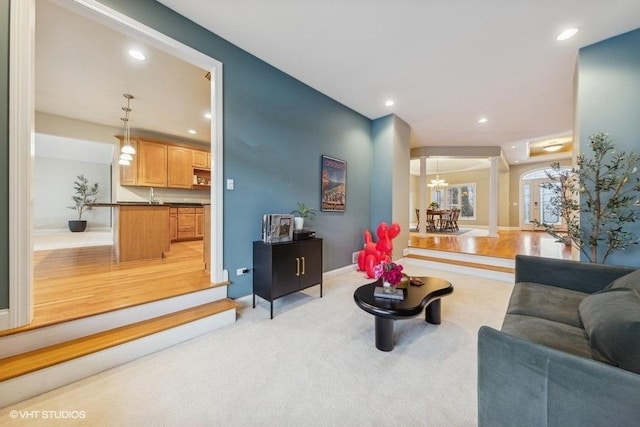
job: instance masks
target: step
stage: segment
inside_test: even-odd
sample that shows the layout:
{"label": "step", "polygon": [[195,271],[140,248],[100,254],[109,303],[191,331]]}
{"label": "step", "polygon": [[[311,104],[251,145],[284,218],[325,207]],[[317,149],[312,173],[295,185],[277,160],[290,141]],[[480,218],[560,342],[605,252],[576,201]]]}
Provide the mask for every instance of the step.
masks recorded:
{"label": "step", "polygon": [[91,354],[172,328],[229,310],[234,310],[239,306],[232,300],[227,298],[221,300],[125,326],[120,327],[103,332],[6,358],[0,360],[0,382]]}
{"label": "step", "polygon": [[0,375],[8,380],[0,381],[0,409],[15,404],[145,356],[232,324],[236,321],[236,303],[226,298],[215,302],[207,303],[177,312],[138,322],[56,345],[0,360]]}
{"label": "step", "polygon": [[65,342],[135,323],[226,298],[227,294],[227,285],[223,286],[216,286],[184,294],[97,314],[47,325],[43,325],[36,327],[31,326],[0,332],[0,359]]}
{"label": "step", "polygon": [[472,274],[489,279],[513,283],[515,270],[515,260],[511,259],[470,254],[414,248],[407,248],[404,252],[404,258],[405,262],[426,267],[467,274]]}

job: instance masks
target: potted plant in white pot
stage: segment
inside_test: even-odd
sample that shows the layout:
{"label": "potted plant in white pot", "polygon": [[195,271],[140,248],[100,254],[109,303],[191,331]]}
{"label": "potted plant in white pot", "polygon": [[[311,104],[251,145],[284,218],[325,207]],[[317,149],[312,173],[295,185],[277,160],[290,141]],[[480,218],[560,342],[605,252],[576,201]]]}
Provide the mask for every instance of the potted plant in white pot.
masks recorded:
{"label": "potted plant in white pot", "polygon": [[95,202],[99,190],[99,186],[97,182],[91,185],[89,185],[88,179],[83,175],[78,175],[76,180],[74,182],[74,188],[75,194],[72,198],[74,204],[67,207],[78,212],[78,220],[69,220],[68,225],[71,232],[82,232],[86,230],[87,221],[81,219],[84,211],[92,209],[91,204]]}
{"label": "potted plant in white pot", "polygon": [[317,214],[317,210],[313,208],[307,206],[303,203],[297,203],[298,209],[291,212],[294,216],[294,230],[302,230],[304,227],[304,219],[313,220]]}

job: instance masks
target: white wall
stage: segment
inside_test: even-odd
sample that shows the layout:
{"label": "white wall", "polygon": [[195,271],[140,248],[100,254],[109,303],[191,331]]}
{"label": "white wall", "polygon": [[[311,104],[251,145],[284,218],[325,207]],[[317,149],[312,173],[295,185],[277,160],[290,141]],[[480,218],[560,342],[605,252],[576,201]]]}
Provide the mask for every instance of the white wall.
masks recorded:
{"label": "white wall", "polygon": [[[33,214],[34,226],[35,230],[54,229],[68,229],[68,220],[77,219],[77,211],[66,208],[74,203],[71,198],[74,194],[73,183],[78,175],[84,174],[91,184],[98,182],[100,191],[96,200],[103,202],[110,202],[110,164],[97,163],[42,157],[36,157],[34,164],[34,207]],[[87,230],[95,229],[109,229],[111,225],[111,208],[95,208],[84,213],[82,218],[88,221]]]}

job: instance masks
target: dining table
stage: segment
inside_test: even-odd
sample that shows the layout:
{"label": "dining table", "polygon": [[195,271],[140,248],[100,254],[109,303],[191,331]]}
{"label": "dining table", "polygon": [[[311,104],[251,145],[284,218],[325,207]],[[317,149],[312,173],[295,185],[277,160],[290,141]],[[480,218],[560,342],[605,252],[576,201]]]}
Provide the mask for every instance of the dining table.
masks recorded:
{"label": "dining table", "polygon": [[451,214],[451,210],[445,209],[438,210],[427,210],[427,221],[429,221],[430,214],[433,215],[433,226],[435,227],[435,231],[439,231],[441,232],[446,231],[446,224]]}

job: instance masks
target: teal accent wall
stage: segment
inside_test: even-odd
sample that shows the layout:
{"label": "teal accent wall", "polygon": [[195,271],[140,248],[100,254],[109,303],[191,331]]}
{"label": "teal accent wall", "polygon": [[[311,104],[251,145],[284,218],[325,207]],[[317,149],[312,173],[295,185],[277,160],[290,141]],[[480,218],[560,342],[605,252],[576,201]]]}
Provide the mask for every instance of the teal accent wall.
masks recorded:
{"label": "teal accent wall", "polygon": [[376,170],[372,170],[371,179],[371,185],[372,189],[371,198],[371,221],[370,226],[376,242],[375,231],[381,222],[391,223],[393,214],[392,207],[388,201],[392,200],[393,186],[393,151],[394,129],[394,115],[389,115],[372,121],[373,157],[373,164]]}
{"label": "teal accent wall", "polygon": [[[578,105],[580,141],[580,152],[590,153],[588,136],[599,131],[608,133],[620,151],[634,151],[640,154],[640,28],[581,49],[579,53],[578,84]],[[634,246],[626,251],[619,251],[609,256],[607,263],[630,266],[640,267],[640,247]],[[625,228],[640,236],[640,223],[631,223]]]}
{"label": "teal accent wall", "polygon": [[8,236],[9,230],[9,199],[8,136],[8,129],[9,113],[8,109],[9,95],[9,12],[10,4],[9,0],[0,0],[0,202],[0,310],[9,308],[9,240]]}
{"label": "teal accent wall", "polygon": [[252,267],[252,242],[260,239],[261,216],[266,213],[288,213],[296,208],[296,202],[303,202],[316,208],[320,208],[320,166],[322,153],[344,160],[348,164],[346,213],[320,212],[312,226],[318,236],[324,239],[324,272],[351,264],[352,253],[362,248],[362,230],[370,225],[371,189],[371,124],[370,120],[264,62],[154,1],[103,0],[103,4],[116,10],[222,62],[224,83],[224,179],[235,179],[235,191],[224,191],[224,266],[229,272],[229,296],[234,298],[252,293],[252,274],[235,277],[236,268]]}

